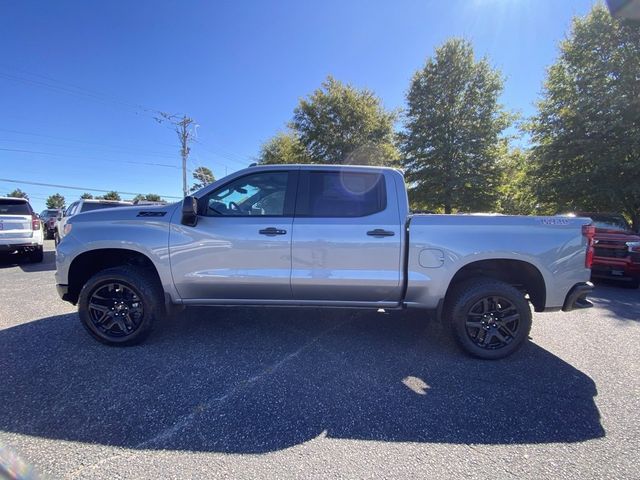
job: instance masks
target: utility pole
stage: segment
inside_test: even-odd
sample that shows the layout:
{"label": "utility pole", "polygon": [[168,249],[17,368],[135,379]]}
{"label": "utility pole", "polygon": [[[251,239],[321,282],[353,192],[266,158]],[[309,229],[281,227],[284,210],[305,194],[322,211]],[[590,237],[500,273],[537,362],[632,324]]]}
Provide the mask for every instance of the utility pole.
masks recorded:
{"label": "utility pole", "polygon": [[187,159],[190,152],[189,142],[190,142],[192,133],[189,127],[195,122],[184,114],[183,117],[176,125],[176,131],[180,140],[181,146],[182,168],[182,173],[183,195],[186,197],[188,193],[187,182]]}
{"label": "utility pole", "polygon": [[192,141],[195,131],[195,121],[191,118],[185,115],[170,114],[161,112],[159,117],[153,117],[160,123],[166,121],[170,122],[178,136],[180,143],[180,152],[182,160],[182,180],[183,194],[186,198],[188,194],[187,179],[187,161],[190,151],[189,143]]}

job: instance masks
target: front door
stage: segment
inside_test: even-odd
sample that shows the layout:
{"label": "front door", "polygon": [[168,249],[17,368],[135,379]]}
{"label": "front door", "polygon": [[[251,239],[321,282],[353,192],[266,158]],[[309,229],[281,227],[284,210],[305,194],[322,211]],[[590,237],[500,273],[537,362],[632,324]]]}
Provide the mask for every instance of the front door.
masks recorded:
{"label": "front door", "polygon": [[230,300],[288,300],[292,298],[290,282],[291,264],[291,238],[297,171],[265,171],[252,173],[235,179],[213,191],[199,201],[201,210],[196,227],[185,226],[176,221],[172,227],[170,237],[170,256],[173,278],[177,289],[182,299],[207,302]]}

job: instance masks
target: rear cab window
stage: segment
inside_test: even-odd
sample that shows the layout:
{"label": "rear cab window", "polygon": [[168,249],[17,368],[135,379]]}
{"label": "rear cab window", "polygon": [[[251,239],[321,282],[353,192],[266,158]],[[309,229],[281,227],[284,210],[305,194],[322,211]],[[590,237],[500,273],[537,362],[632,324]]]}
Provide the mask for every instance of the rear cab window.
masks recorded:
{"label": "rear cab window", "polygon": [[15,199],[17,200],[9,199],[0,199],[0,215],[30,215],[32,214],[30,206],[26,201]]}
{"label": "rear cab window", "polygon": [[296,204],[296,216],[307,217],[364,217],[383,211],[387,205],[387,196],[384,175],[379,173],[334,171],[301,171],[300,175],[299,192]]}

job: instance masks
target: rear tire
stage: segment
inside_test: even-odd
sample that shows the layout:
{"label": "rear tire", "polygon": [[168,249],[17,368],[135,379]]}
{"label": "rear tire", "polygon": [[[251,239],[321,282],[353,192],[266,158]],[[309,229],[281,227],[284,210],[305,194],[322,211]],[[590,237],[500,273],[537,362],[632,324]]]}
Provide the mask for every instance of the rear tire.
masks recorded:
{"label": "rear tire", "polygon": [[458,343],[467,353],[478,358],[494,360],[504,358],[518,350],[528,337],[531,328],[532,318],[530,306],[523,293],[514,287],[499,280],[476,278],[462,283],[456,287],[447,300],[446,315],[450,321],[453,333]]}
{"label": "rear tire", "polygon": [[163,297],[156,277],[143,268],[131,266],[121,266],[103,270],[91,277],[81,290],[78,301],[79,314],[82,324],[95,339],[105,344],[113,346],[127,346],[140,343],[150,334],[153,324],[162,311]]}

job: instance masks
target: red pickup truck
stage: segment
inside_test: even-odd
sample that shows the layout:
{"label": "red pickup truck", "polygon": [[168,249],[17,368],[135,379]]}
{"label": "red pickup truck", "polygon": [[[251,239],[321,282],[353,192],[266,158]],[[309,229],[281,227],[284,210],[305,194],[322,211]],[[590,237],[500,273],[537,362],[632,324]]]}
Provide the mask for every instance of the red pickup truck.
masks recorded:
{"label": "red pickup truck", "polygon": [[640,284],[640,235],[633,232],[625,218],[621,215],[613,214],[586,212],[576,212],[576,216],[591,217],[596,228],[594,241],[595,245],[594,259],[592,265],[592,277],[616,279],[623,281],[631,288],[638,288]]}

